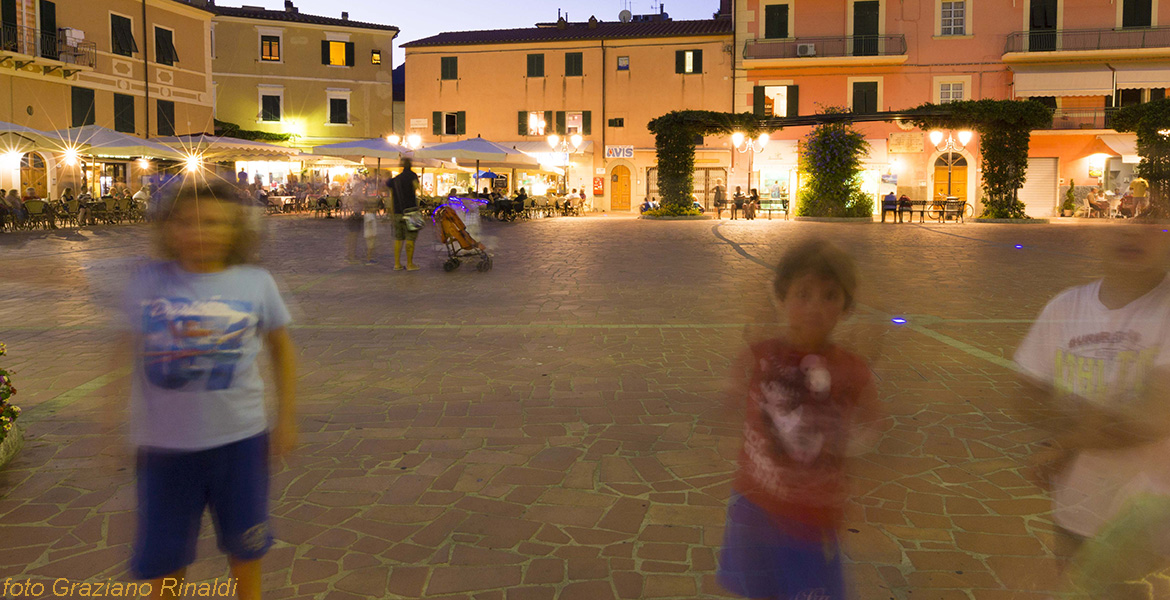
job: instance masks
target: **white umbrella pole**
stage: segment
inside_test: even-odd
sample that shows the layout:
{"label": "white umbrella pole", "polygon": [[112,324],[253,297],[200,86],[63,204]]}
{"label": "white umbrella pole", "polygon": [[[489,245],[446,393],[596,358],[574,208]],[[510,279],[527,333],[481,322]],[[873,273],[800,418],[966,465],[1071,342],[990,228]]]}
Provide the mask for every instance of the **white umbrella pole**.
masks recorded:
{"label": "white umbrella pole", "polygon": [[476,163],[475,186],[475,191],[478,195],[479,189],[480,161],[477,158]]}

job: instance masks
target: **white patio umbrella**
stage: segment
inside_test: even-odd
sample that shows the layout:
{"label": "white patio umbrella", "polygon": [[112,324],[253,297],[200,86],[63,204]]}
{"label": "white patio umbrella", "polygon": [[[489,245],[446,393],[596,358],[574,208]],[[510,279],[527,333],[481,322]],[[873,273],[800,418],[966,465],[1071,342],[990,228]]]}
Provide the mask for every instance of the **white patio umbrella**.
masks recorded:
{"label": "white patio umbrella", "polygon": [[375,138],[330,144],[315,146],[311,152],[316,155],[322,155],[360,158],[363,163],[366,158],[376,158],[376,168],[379,173],[384,159],[391,161],[391,166],[400,165],[403,158],[408,158],[412,156],[412,151],[407,147],[392,143],[384,138]]}
{"label": "white patio umbrella", "polygon": [[74,128],[57,130],[54,134],[60,141],[64,148],[73,149],[84,148],[83,153],[93,156],[114,157],[144,157],[173,159],[178,160],[184,158],[183,154],[170,147],[152,140],[148,140],[95,125],[88,125]]}
{"label": "white patio umbrella", "polygon": [[156,138],[152,140],[172,147],[187,156],[200,156],[207,160],[218,161],[260,159],[285,158],[301,154],[299,149],[256,141],[228,137],[203,134]]}
{"label": "white patio umbrella", "polygon": [[0,152],[26,152],[35,148],[39,148],[47,150],[61,150],[61,140],[55,134],[42,131],[12,123],[0,122]]}
{"label": "white patio umbrella", "polygon": [[[516,168],[539,167],[540,161],[521,151],[478,137],[465,140],[432,146],[414,152],[416,157],[442,160],[475,161],[477,173],[483,166],[499,168]],[[478,176],[474,187],[479,190]]]}

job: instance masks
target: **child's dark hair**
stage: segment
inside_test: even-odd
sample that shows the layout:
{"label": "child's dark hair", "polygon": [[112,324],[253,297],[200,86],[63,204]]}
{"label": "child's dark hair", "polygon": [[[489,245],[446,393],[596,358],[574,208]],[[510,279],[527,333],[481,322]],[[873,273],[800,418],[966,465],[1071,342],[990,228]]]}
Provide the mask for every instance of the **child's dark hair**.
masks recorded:
{"label": "child's dark hair", "polygon": [[856,264],[849,254],[835,244],[823,239],[813,239],[801,242],[786,251],[778,264],[776,276],[773,283],[773,291],[778,299],[784,300],[793,281],[809,273],[840,284],[845,297],[845,310],[850,309],[853,305],[857,284]]}
{"label": "child's dark hair", "polygon": [[208,202],[219,202],[230,208],[235,231],[225,262],[228,266],[248,263],[252,261],[253,253],[257,244],[257,234],[252,227],[241,198],[241,193],[238,188],[223,181],[209,181],[200,177],[186,176],[181,181],[176,180],[164,187],[164,192],[156,216],[156,242],[158,250],[163,257],[170,260],[177,260],[179,256],[179,249],[175,248],[166,230],[167,226],[176,220],[183,206],[193,203]]}

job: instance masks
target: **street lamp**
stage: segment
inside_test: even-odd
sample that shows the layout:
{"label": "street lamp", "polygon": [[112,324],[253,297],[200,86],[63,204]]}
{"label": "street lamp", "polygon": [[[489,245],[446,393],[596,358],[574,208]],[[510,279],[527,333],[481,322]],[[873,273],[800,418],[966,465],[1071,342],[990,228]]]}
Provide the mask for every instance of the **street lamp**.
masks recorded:
{"label": "street lamp", "polygon": [[958,131],[958,144],[950,132],[945,133],[939,130],[930,131],[929,137],[936,150],[944,154],[947,167],[947,198],[953,197],[952,188],[952,178],[953,166],[957,161],[962,159],[960,153],[972,139],[973,133],[968,130]]}
{"label": "street lamp", "polygon": [[580,147],[583,142],[583,138],[580,134],[576,134],[563,138],[555,134],[550,134],[547,139],[550,148],[554,151],[565,155],[565,174],[563,178],[564,182],[563,188],[566,192],[569,181],[570,165],[569,155]]}
{"label": "street lamp", "polygon": [[387,142],[393,145],[398,145],[402,139],[396,134],[392,134],[385,137]]}
{"label": "street lamp", "polygon": [[416,149],[421,147],[421,136],[416,133],[408,135],[405,139],[406,146],[411,149]]}
{"label": "street lamp", "polygon": [[751,179],[753,171],[753,160],[755,152],[762,152],[770,140],[768,133],[761,133],[757,138],[753,139],[747,138],[745,134],[741,132],[734,132],[731,137],[732,145],[734,149],[741,153],[747,153],[749,161],[748,170],[748,193],[752,188],[751,183]]}

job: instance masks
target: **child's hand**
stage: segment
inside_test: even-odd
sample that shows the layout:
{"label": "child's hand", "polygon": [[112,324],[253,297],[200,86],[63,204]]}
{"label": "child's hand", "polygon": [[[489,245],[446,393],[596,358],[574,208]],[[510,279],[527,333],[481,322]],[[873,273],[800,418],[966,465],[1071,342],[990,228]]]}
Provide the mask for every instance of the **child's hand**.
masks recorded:
{"label": "child's hand", "polygon": [[281,417],[273,429],[270,442],[273,456],[282,456],[294,449],[297,443],[297,436],[298,432],[295,420],[291,417]]}

